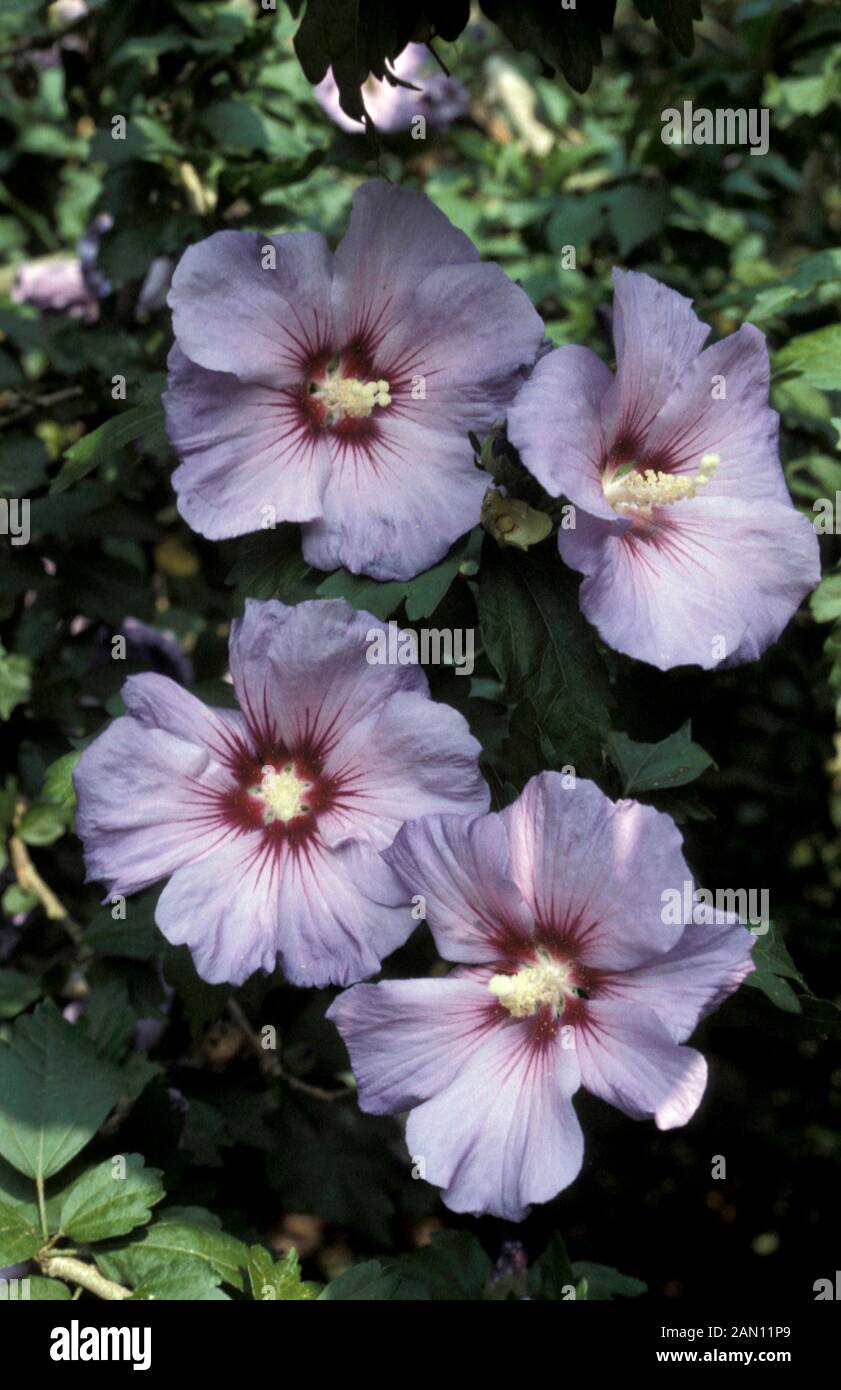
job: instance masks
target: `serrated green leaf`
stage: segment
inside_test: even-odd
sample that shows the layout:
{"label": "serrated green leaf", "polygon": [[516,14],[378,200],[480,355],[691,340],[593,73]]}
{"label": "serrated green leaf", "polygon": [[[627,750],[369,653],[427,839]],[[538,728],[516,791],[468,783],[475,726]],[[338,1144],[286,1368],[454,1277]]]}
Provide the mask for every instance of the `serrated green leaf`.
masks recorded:
{"label": "serrated green leaf", "polygon": [[141,1154],[127,1154],[105,1162],[83,1174],[65,1194],[60,1217],[60,1229],[65,1235],[84,1242],[104,1240],[127,1234],[136,1227],[147,1223],[151,1218],[151,1208],[165,1196],[160,1170],[153,1168],[146,1169]]}
{"label": "serrated green leaf", "polygon": [[642,792],[683,786],[699,777],[705,770],[715,765],[709,754],[691,740],[691,724],[689,720],[678,731],[657,743],[637,743],[620,731],[612,731],[607,741],[608,752],[623,780],[623,796],[634,796]]}
{"label": "serrated green leaf", "polygon": [[19,1171],[34,1179],[47,1178],[60,1171],[87,1143],[121,1094],[119,1075],[109,1064],[101,1060],[79,1032],[63,1020],[52,1003],[44,1003],[32,1014],[16,1019],[7,1043],[0,1043],[0,1154]]}
{"label": "serrated green leaf", "polygon": [[20,1209],[0,1200],[0,1268],[22,1262],[29,1259],[37,1253],[43,1243],[42,1239]]}
{"label": "serrated green leaf", "polygon": [[586,1301],[610,1301],[618,1296],[630,1298],[638,1297],[647,1291],[647,1285],[637,1278],[623,1274],[611,1267],[587,1261],[575,1261],[571,1267],[575,1280],[586,1280]]}
{"label": "serrated green leaf", "polygon": [[14,708],[28,700],[31,692],[31,682],[32,664],[29,657],[7,652],[0,642],[0,720],[8,720]]}
{"label": "serrated green leaf", "polygon": [[134,1288],[142,1282],[151,1279],[155,1270],[162,1264],[166,1265],[177,1258],[185,1260],[184,1271],[210,1272],[239,1291],[244,1287],[244,1272],[248,1266],[248,1248],[241,1242],[221,1231],[170,1220],[165,1212],[144,1234],[130,1244],[97,1256],[97,1263],[108,1276]]}
{"label": "serrated green leaf", "polygon": [[270,1253],[262,1246],[254,1245],[249,1248],[247,1272],[253,1298],[259,1301],[301,1301],[317,1299],[321,1291],[321,1286],[315,1283],[301,1280],[300,1266],[296,1251],[292,1248],[282,1260],[274,1261]]}

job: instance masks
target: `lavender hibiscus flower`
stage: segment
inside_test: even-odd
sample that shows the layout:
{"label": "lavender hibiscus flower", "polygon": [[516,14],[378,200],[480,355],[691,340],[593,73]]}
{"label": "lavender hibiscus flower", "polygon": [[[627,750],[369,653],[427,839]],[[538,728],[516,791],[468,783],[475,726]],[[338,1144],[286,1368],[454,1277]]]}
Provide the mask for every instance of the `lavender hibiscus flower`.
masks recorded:
{"label": "lavender hibiscus flower", "polygon": [[375,972],[382,957],[404,942],[414,926],[401,883],[379,855],[407,819],[435,811],[486,810],[489,796],[478,770],[479,746],[456,710],[429,700],[426,677],[418,667],[371,665],[366,660],[367,635],[379,622],[342,601],[306,602],[291,608],[276,602],[247,601],[245,616],[232,625],[229,662],[240,711],[208,708],[174,682],[156,673],[130,677],[121,692],[129,714],[114,721],[83,753],[74,777],[78,801],[77,831],[84,844],[88,877],[107,882],[110,895],[129,895],[168,877],[156,909],[156,922],[169,942],[189,945],[199,974],[210,982],[240,983],[259,968],[271,971],[279,953],[288,979],[300,985],[345,983]]}
{"label": "lavender hibiscus flower", "polygon": [[571,1099],[579,1084],[634,1118],[653,1117],[661,1130],[684,1124],[696,1110],[706,1085],[706,1064],[699,1052],[681,1045],[701,1018],[733,990],[751,970],[752,935],[730,916],[708,910],[710,925],[664,922],[662,890],[691,882],[675,824],[653,808],[626,801],[613,804],[589,781],[566,789],[559,773],[544,773],[530,781],[518,801],[498,815],[431,816],[405,826],[384,856],[414,894],[425,895],[428,922],[443,957],[465,964],[447,977],[358,985],[340,996],[328,1011],[348,1045],[363,1108],[376,1114],[408,1110],[407,1144],[452,1209],[520,1220],[532,1202],[545,1202],[573,1180],[581,1167],[583,1140]]}
{"label": "lavender hibiscus flower", "polygon": [[[370,77],[363,85],[362,94],[366,109],[375,127],[384,133],[394,133],[408,128],[417,116],[423,116],[432,127],[445,129],[468,109],[469,93],[464,84],[441,71],[426,44],[408,44],[392,63],[392,71],[403,82],[413,83],[411,88]],[[364,122],[353,119],[341,107],[338,87],[331,68],[325,77],[314,89],[315,97],[334,123],[350,133],[364,133]]]}
{"label": "lavender hibiscus flower", "polygon": [[357,190],[348,232],[333,256],[323,236],[309,231],[270,237],[239,231],[221,231],[187,250],[175,271],[170,297],[176,334],[165,401],[169,434],[182,463],[173,476],[180,512],[194,529],[212,539],[241,535],[280,520],[303,522],[303,550],[308,563],[327,571],[340,566],[381,579],[408,579],[438,561],[457,538],[477,523],[487,479],[474,465],[468,431],[482,432],[507,409],[542,340],[542,323],[525,294],[495,265],[481,263],[475,246],[423,195],[374,181]]}
{"label": "lavender hibiscus flower", "polygon": [[751,324],[702,351],[709,328],[698,320],[687,299],[643,274],[614,271],[616,376],[587,348],[564,345],[539,362],[508,414],[509,435],[528,468],[552,495],[565,494],[577,508],[576,528],[558,533],[562,559],[587,576],[581,588],[581,609],[611,647],[664,669],[687,663],[710,667],[756,659],[776,638],[819,577],[818,542],[808,520],[793,508],[778,457],[778,415],[768,407],[769,365],[764,335]]}

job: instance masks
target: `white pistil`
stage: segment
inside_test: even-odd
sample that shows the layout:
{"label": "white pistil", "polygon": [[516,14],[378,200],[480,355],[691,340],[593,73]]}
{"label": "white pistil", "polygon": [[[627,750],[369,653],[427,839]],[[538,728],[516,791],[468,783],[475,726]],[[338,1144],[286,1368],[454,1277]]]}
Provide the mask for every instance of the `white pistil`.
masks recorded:
{"label": "white pistil", "polygon": [[603,491],[607,500],[616,512],[638,511],[648,515],[655,506],[666,506],[697,495],[698,488],[707,484],[720,463],[720,455],[708,452],[702,456],[699,468],[694,473],[671,473],[647,469],[639,472],[633,465],[626,469],[619,469],[603,480]]}
{"label": "white pistil", "polygon": [[305,800],[305,793],[312,788],[313,784],[298,777],[295,772],[292,763],[287,763],[280,772],[270,765],[262,767],[262,778],[260,786],[249,789],[252,794],[261,798],[265,804],[265,821],[267,825],[276,820],[287,822],[306,813],[311,809]]}
{"label": "white pistil", "polygon": [[488,988],[515,1019],[533,1016],[539,1008],[549,1004],[559,1015],[563,1010],[565,997],[574,993],[570,966],[554,960],[542,953],[539,963],[524,967],[513,975],[495,975],[488,981]]}
{"label": "white pistil", "polygon": [[382,379],[375,381],[364,382],[360,379],[328,373],[324,380],[311,385],[312,394],[321,402],[327,412],[328,424],[342,418],[369,418],[376,407],[387,407],[392,399],[388,381]]}

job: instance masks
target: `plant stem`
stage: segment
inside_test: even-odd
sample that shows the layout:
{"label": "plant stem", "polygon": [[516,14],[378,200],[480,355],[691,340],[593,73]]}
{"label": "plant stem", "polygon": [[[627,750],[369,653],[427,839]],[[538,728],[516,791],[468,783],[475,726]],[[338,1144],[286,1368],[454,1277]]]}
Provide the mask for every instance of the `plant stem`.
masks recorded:
{"label": "plant stem", "polygon": [[46,1215],[44,1184],[44,1180],[42,1175],[38,1175],[35,1180],[36,1184],[37,1201],[42,1234],[45,1241],[49,1241],[49,1234]]}

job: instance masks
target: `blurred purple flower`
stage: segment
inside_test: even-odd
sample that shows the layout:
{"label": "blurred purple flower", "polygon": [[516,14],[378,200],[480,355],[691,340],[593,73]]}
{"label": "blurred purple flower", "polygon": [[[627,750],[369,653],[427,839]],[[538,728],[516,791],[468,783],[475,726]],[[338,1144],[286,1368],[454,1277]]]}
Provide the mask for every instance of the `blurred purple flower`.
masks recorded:
{"label": "blurred purple flower", "polygon": [[591,782],[565,788],[561,774],[548,772],[530,780],[519,800],[499,814],[476,817],[430,816],[405,826],[384,856],[412,893],[425,897],[427,920],[442,956],[465,965],[447,977],[358,985],[338,997],[328,1012],[348,1045],[363,1109],[376,1113],[410,1111],[405,1139],[450,1209],[521,1220],[532,1202],[545,1202],[574,1180],[582,1164],[583,1139],[570,1098],[581,1085],[635,1119],[653,1117],[661,1130],[683,1125],[698,1106],[707,1080],[704,1058],[682,1044],[698,1022],[751,972],[753,936],[726,913],[707,926],[664,923],[662,892],[691,881],[677,828],[668,816],[628,800],[614,804]]}
{"label": "blurred purple flower", "polygon": [[[442,72],[425,44],[409,44],[391,64],[392,70],[401,81],[413,83],[414,90],[370,76],[361,89],[366,109],[377,129],[384,133],[394,133],[408,128],[417,116],[423,116],[430,126],[444,130],[467,110],[469,103],[469,92],[464,84]],[[332,121],[347,132],[364,133],[364,122],[355,120],[343,111],[340,104],[338,88],[330,68],[324,80],[314,88],[314,95]]]}
{"label": "blurred purple flower", "polygon": [[168,877],[156,909],[156,923],[170,942],[189,945],[198,971],[206,981],[240,983],[258,969],[273,970],[279,953],[288,979],[300,985],[345,983],[375,972],[383,956],[404,942],[414,926],[401,883],[379,855],[407,819],[438,810],[485,810],[489,796],[478,770],[479,746],[456,710],[429,700],[426,678],[420,668],[368,664],[369,632],[385,630],[380,622],[340,601],[303,602],[296,607],[248,600],[244,618],[233,623],[230,644],[231,674],[242,712],[208,708],[174,682],[155,674],[129,677],[122,690],[128,716],[116,719],[83,753],[74,776],[78,801],[77,830],[84,845],[88,877],[107,882],[110,894],[128,895]]}
{"label": "blurred purple flower", "polygon": [[[165,401],[169,434],[183,465],[172,475],[180,512],[194,529],[213,539],[241,535],[281,520],[303,522],[303,556],[315,567],[330,571],[340,566],[381,579],[409,579],[440,559],[456,539],[478,522],[487,477],[474,466],[468,431],[482,432],[504,413],[544,337],[542,322],[525,295],[496,265],[482,264],[475,246],[422,194],[373,181],[357,190],[348,232],[333,256],[321,234],[308,232],[269,236],[225,230],[188,249],[175,271],[170,297],[176,334]],[[276,255],[276,269],[264,269],[269,254]]]}
{"label": "blurred purple flower", "polygon": [[77,257],[58,257],[26,262],[17,268],[11,291],[12,302],[31,304],[43,312],[60,313],[94,324],[99,318],[98,300],[111,293],[111,283],[103,273],[95,268],[102,237],[113,228],[113,217],[108,213],[99,213],[92,220],[77,242]]}
{"label": "blurred purple flower", "polygon": [[614,325],[617,366],[615,375],[587,348],[564,345],[540,360],[508,414],[509,436],[530,471],[554,497],[563,493],[577,508],[575,528],[558,531],[562,559],[587,576],[581,588],[581,609],[610,646],[664,669],[688,663],[707,667],[756,659],[778,637],[800,602],[819,580],[818,542],[810,522],[792,506],[778,456],[778,415],[768,406],[769,364],[764,335],[751,324],[702,351],[708,332],[684,297],[643,274],[615,271]]}

